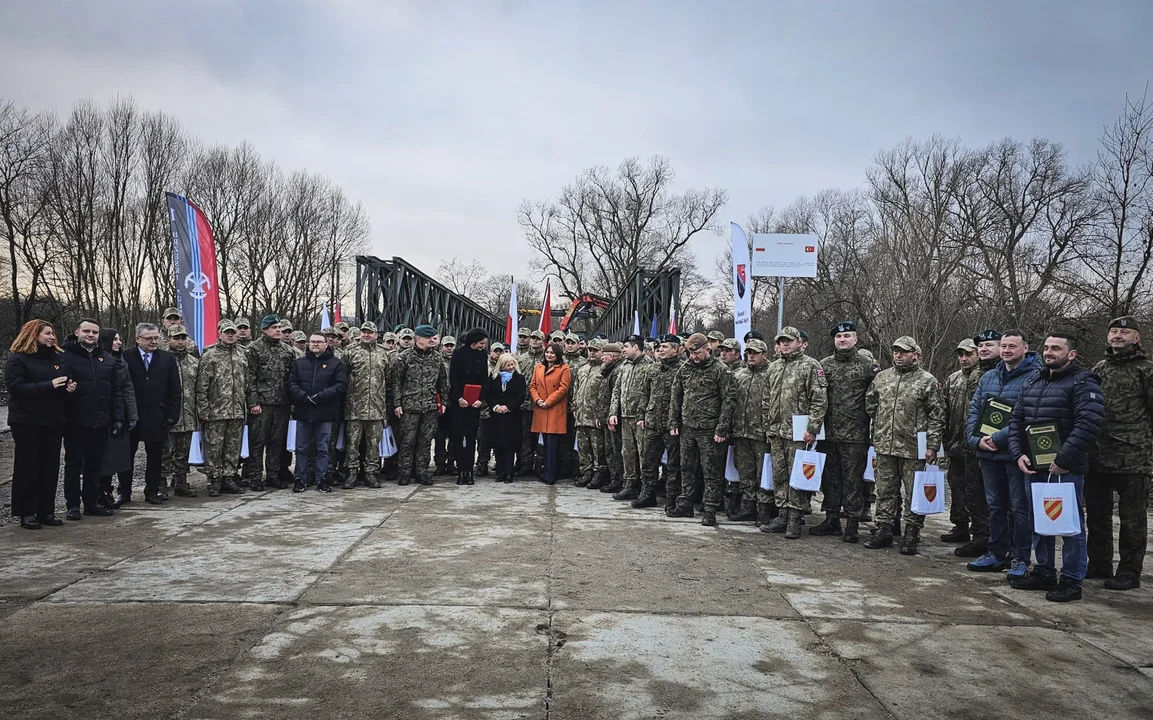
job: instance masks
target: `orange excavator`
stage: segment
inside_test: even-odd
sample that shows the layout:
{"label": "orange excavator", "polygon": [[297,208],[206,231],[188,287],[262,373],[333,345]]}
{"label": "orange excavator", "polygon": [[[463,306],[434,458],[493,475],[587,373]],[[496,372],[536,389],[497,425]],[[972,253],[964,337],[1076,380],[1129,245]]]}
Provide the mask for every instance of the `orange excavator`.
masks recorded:
{"label": "orange excavator", "polygon": [[567,332],[570,325],[576,319],[595,319],[599,310],[603,310],[609,306],[610,301],[598,295],[587,293],[574,298],[569,308],[561,320],[559,326],[559,330]]}

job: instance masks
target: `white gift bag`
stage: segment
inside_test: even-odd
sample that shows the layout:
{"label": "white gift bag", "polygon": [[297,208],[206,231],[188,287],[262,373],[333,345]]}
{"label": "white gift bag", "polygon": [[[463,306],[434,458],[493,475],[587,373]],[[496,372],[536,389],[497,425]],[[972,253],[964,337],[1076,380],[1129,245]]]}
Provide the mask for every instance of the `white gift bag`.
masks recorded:
{"label": "white gift bag", "polygon": [[875,447],[871,446],[868,448],[867,460],[863,475],[863,479],[868,482],[875,482],[876,458],[876,454]]}
{"label": "white gift bag", "polygon": [[945,493],[946,475],[936,466],[926,466],[925,470],[916,472],[912,495],[910,499],[910,508],[913,513],[920,515],[939,514],[945,512]]}
{"label": "white gift bag", "polygon": [[573,450],[577,452],[579,452],[579,438],[574,436],[574,441]]}
{"label": "white gift bag", "polygon": [[289,452],[296,452],[297,420],[293,419],[290,419],[288,425],[287,437],[285,446],[285,450]]}
{"label": "white gift bag", "polygon": [[335,450],[344,450],[345,442],[344,424],[341,422],[339,429],[335,446]]}
{"label": "white gift bag", "polygon": [[790,476],[790,486],[794,489],[813,492],[819,491],[825,460],[825,454],[810,450],[796,450]]}
{"label": "white gift bag", "polygon": [[730,446],[727,453],[724,477],[729,482],[738,482],[740,478],[738,470],[735,465],[735,449]]}
{"label": "white gift bag", "polygon": [[1054,482],[1049,482],[1056,476],[1050,475],[1047,481],[1031,482],[1034,526],[1035,534],[1049,536],[1072,536],[1080,534],[1081,530],[1080,512],[1077,500],[1076,489],[1074,483]]}
{"label": "white gift bag", "polygon": [[[792,415],[792,439],[796,442],[804,442],[804,435],[808,430],[810,419],[810,415]],[[823,424],[814,439],[821,440],[825,439],[824,426]]]}
{"label": "white gift bag", "polygon": [[542,446],[545,444],[544,440],[543,433],[538,433],[538,445]]}
{"label": "white gift bag", "polygon": [[249,446],[249,426],[244,424],[240,454],[240,459],[247,459],[250,453]]}
{"label": "white gift bag", "polygon": [[202,448],[202,432],[198,430],[192,433],[189,451],[188,462],[191,465],[202,465],[204,462]]}
{"label": "white gift bag", "polygon": [[668,451],[669,450],[665,449],[662,455],[661,462],[661,464],[666,465],[667,465],[668,461]]}
{"label": "white gift bag", "polygon": [[381,440],[379,446],[379,454],[381,458],[389,458],[396,454],[398,450],[394,434],[390,426],[385,424],[382,430]]}
{"label": "white gift bag", "polygon": [[773,491],[774,489],[772,474],[773,467],[770,453],[764,453],[763,464],[760,482],[760,489],[767,491]]}

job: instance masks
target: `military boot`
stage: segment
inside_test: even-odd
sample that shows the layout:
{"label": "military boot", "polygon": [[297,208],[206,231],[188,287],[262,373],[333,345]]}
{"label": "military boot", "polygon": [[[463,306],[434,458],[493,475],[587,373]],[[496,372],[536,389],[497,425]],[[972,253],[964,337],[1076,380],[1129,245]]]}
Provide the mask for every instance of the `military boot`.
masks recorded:
{"label": "military boot", "polygon": [[690,504],[685,504],[677,503],[671,514],[668,514],[669,517],[680,518],[692,518],[695,516],[693,506]]}
{"label": "military boot", "polygon": [[626,487],[611,496],[613,500],[622,501],[631,501],[636,499],[640,496],[638,490]]}
{"label": "military boot", "polygon": [[676,497],[671,497],[666,495],[664,511],[667,517],[675,517],[675,514],[677,506]]}
{"label": "military boot", "polygon": [[238,483],[231,477],[222,479],[219,488],[220,493],[235,494],[240,494],[244,493],[244,489],[238,485]]}
{"label": "military boot", "polygon": [[574,486],[579,487],[585,487],[589,485],[593,480],[593,473],[586,473],[579,477],[574,481]]}
{"label": "military boot", "polygon": [[969,527],[968,522],[960,522],[955,525],[950,532],[941,535],[940,540],[944,542],[957,543],[966,543],[970,541]]}
{"label": "military boot", "polygon": [[361,479],[360,475],[354,475],[350,474],[337,486],[343,489],[353,489],[355,486],[357,481]]}
{"label": "military boot", "polygon": [[221,480],[218,478],[210,478],[206,485],[207,492],[209,497],[217,497],[221,494],[220,490],[221,486]]}
{"label": "military boot", "polygon": [[701,526],[716,526],[717,523],[715,511],[705,510],[702,514]]}
{"label": "military boot", "polygon": [[856,544],[859,539],[859,520],[856,518],[846,518],[846,523],[842,538],[843,542]]}
{"label": "military boot", "polygon": [[475,475],[482,477],[487,477],[489,474],[489,467],[487,461],[477,461],[475,469]]}
{"label": "military boot", "polygon": [[773,506],[769,503],[757,503],[757,509],[756,526],[759,527],[767,526],[771,519],[769,509]]}
{"label": "military boot", "polygon": [[631,508],[638,509],[652,507],[657,507],[657,497],[649,492],[642,491],[642,493],[636,499],[631,502]]}
{"label": "military boot", "polygon": [[365,485],[369,488],[377,489],[381,488],[381,483],[379,477],[379,473],[367,473],[365,477]]}
{"label": "military boot", "polygon": [[988,547],[988,536],[974,536],[972,540],[964,545],[954,549],[953,554],[959,557],[969,557],[974,558],[979,557],[987,551]]}
{"label": "military boot", "polygon": [[866,501],[863,506],[862,514],[860,518],[860,522],[869,523],[873,521],[873,517],[871,514],[871,504]]}
{"label": "military boot", "polygon": [[826,513],[826,519],[821,523],[808,529],[808,534],[816,536],[840,536],[842,532],[839,515],[836,511],[830,511]]}
{"label": "military boot", "polygon": [[162,478],[161,484],[158,491],[158,497],[161,502],[168,502],[170,499],[168,491],[168,479]]}
{"label": "military boot", "polygon": [[786,512],[788,519],[784,537],[787,539],[800,539],[802,532],[804,510],[788,509]]}
{"label": "military boot", "polygon": [[259,492],[264,490],[266,485],[262,480],[261,475],[250,481],[250,489],[255,492]]}
{"label": "military boot", "polygon": [[197,492],[189,486],[186,474],[180,474],[173,477],[174,487],[174,494],[181,497],[197,497]]}
{"label": "military boot", "polygon": [[899,552],[903,555],[916,555],[919,543],[920,530],[921,529],[906,523],[905,530]]}
{"label": "military boot", "polygon": [[730,521],[734,521],[736,516],[740,514],[740,510],[742,498],[739,492],[730,492],[726,504],[726,518]]}
{"label": "military boot", "polygon": [[892,547],[893,543],[893,535],[891,525],[881,525],[875,532],[870,539],[864,543],[864,547],[870,549],[879,549]]}
{"label": "military boot", "polygon": [[623,482],[617,478],[608,484],[599,488],[600,492],[605,493],[617,493],[623,491]]}
{"label": "military boot", "polygon": [[789,512],[786,510],[778,512],[777,516],[771,519],[769,523],[761,526],[760,531],[767,533],[781,533],[785,532],[789,519]]}
{"label": "military boot", "polygon": [[758,520],[758,513],[757,506],[754,500],[741,498],[737,510],[730,518],[731,521],[738,522],[745,522]]}

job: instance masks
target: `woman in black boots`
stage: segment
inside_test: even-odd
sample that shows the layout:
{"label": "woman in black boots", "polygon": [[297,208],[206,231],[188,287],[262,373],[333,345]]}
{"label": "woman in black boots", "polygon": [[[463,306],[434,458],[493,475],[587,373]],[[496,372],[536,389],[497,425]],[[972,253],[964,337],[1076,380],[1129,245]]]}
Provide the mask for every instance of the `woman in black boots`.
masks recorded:
{"label": "woman in black boots", "polygon": [[507,352],[498,359],[492,377],[488,380],[484,397],[491,414],[486,430],[488,440],[496,455],[496,482],[513,483],[515,456],[521,445],[521,406],[527,394],[527,384],[518,370],[516,358]]}
{"label": "woman in black boots", "polygon": [[483,399],[483,391],[488,379],[487,331],[476,327],[464,334],[452,355],[449,370],[449,404],[452,408],[450,441],[458,470],[457,485],[472,485],[476,442]]}

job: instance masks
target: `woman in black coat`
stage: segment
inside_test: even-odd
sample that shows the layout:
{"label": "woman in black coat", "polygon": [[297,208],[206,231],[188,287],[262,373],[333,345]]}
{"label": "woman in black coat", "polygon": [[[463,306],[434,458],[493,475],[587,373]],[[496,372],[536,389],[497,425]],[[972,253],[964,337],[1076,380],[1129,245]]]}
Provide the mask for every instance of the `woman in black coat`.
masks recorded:
{"label": "woman in black coat", "polygon": [[521,445],[521,406],[527,396],[528,388],[523,376],[518,372],[516,357],[507,353],[498,358],[495,368],[495,374],[487,381],[484,398],[490,409],[491,416],[486,427],[486,437],[496,456],[496,474],[497,482],[513,483],[515,456]]}
{"label": "woman in black coat", "polygon": [[52,325],[42,320],[31,320],[24,325],[10,348],[5,368],[5,380],[10,400],[8,421],[15,444],[15,453],[11,490],[12,515],[20,518],[21,526],[27,529],[40,529],[43,525],[58,526],[64,522],[55,516],[55,507],[67,394],[76,389],[59,360],[60,353]]}
{"label": "woman in black coat", "polygon": [[[450,438],[458,471],[457,485],[473,485],[473,468],[475,461],[475,449],[485,386],[488,380],[488,356],[487,352],[488,334],[483,329],[474,328],[463,335],[451,358],[449,370],[449,405],[454,409],[451,416],[452,430]],[[463,396],[467,385],[474,385],[477,389],[477,399],[471,402]]]}
{"label": "woman in black coat", "polygon": [[[113,328],[102,328],[99,337],[99,347],[116,358],[116,382],[121,390],[116,416],[124,419],[122,431],[115,434],[110,433],[102,459],[102,469],[100,479],[101,502],[107,507],[118,508],[131,501],[132,465],[134,460],[131,450],[130,434],[138,422],[138,412],[135,394],[127,364],[122,353],[123,345],[118,331]],[[113,496],[113,475],[117,475],[119,490],[119,500]]]}

